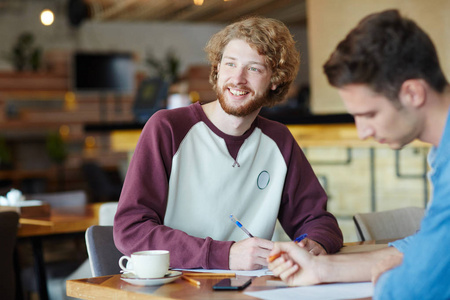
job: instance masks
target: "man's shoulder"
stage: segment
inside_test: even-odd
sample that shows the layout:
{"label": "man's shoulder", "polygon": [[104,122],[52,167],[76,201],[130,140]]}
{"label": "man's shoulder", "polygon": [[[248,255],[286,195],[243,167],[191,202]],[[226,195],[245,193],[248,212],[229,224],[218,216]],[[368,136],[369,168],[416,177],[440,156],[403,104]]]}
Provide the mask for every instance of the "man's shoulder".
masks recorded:
{"label": "man's shoulder", "polygon": [[257,126],[261,129],[263,133],[271,137],[275,136],[282,139],[291,139],[293,138],[291,133],[287,127],[286,125],[276,121],[271,120],[261,116],[258,116],[257,122]]}
{"label": "man's shoulder", "polygon": [[195,113],[194,105],[171,109],[162,109],[153,114],[151,118],[146,122],[153,126],[175,126],[180,125],[185,126],[189,123],[192,124],[198,122],[199,120]]}
{"label": "man's shoulder", "polygon": [[190,106],[171,109],[165,109],[157,111],[147,122],[144,127],[141,135],[141,139],[147,141],[158,141],[159,144],[171,144],[172,149],[177,149],[180,144],[191,129],[196,124],[201,121],[196,114],[193,105]]}
{"label": "man's shoulder", "polygon": [[153,114],[144,126],[142,134],[146,136],[150,135],[164,139],[180,142],[194,125],[201,121],[195,112],[193,105],[171,109],[162,109]]}

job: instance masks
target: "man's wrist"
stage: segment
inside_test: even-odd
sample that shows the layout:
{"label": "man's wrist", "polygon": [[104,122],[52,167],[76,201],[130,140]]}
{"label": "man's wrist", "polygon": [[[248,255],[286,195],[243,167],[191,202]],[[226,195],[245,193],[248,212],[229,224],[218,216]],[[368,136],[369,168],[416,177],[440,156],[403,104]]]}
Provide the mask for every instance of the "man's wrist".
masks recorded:
{"label": "man's wrist", "polygon": [[328,255],[324,255],[320,256],[316,256],[312,258],[313,262],[313,269],[315,272],[318,282],[316,283],[321,283],[330,282],[330,274],[333,270],[332,269],[332,263],[331,263]]}

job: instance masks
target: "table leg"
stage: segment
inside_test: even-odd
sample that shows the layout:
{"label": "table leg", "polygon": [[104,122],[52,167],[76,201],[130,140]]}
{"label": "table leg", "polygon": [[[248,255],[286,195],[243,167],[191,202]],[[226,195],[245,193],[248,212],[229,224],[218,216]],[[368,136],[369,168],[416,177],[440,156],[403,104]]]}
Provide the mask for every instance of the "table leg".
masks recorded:
{"label": "table leg", "polygon": [[14,250],[13,259],[15,275],[16,292],[15,297],[16,300],[22,300],[23,298],[23,293],[21,277],[21,269],[20,265],[18,249],[17,248],[17,244]]}
{"label": "table leg", "polygon": [[45,264],[43,255],[42,242],[40,237],[32,237],[31,240],[33,250],[34,262],[34,267],[36,278],[39,295],[39,300],[48,300],[48,295],[46,275]]}

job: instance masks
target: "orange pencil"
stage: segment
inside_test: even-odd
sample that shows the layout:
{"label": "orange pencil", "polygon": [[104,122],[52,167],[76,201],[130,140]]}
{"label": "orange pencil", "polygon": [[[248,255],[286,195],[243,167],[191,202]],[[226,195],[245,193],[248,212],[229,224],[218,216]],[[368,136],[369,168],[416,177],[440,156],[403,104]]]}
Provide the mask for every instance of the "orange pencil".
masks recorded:
{"label": "orange pencil", "polygon": [[280,257],[283,252],[280,252],[280,253],[270,256],[269,255],[268,261],[271,262],[272,262],[276,259]]}
{"label": "orange pencil", "polygon": [[200,281],[198,281],[187,276],[182,276],[182,280],[183,279],[196,286],[200,286],[201,285]]}
{"label": "orange pencil", "polygon": [[[268,257],[269,262],[273,262],[273,261],[281,256],[283,252],[281,252],[279,253]],[[301,241],[308,236],[306,235],[308,234],[303,234],[301,235],[294,240],[295,243],[299,243]]]}

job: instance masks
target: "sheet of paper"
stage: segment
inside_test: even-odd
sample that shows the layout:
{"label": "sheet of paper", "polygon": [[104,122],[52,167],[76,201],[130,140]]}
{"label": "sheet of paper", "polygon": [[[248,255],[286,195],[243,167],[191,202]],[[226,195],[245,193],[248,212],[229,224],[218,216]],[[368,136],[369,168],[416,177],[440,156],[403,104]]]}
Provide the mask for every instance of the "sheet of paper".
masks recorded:
{"label": "sheet of paper", "polygon": [[243,292],[246,294],[260,299],[271,300],[290,300],[294,299],[299,300],[303,299],[314,300],[327,300],[350,299],[354,299],[370,297],[373,295],[373,286],[371,282],[363,282],[359,283],[345,283],[325,284],[312,286],[300,287],[276,288],[277,289],[249,292]]}
{"label": "sheet of paper", "polygon": [[215,273],[235,273],[236,275],[243,276],[253,276],[258,277],[268,275],[272,275],[273,273],[266,268],[263,268],[263,269],[248,271],[231,270],[215,269],[175,269],[173,270],[182,271],[202,272]]}

